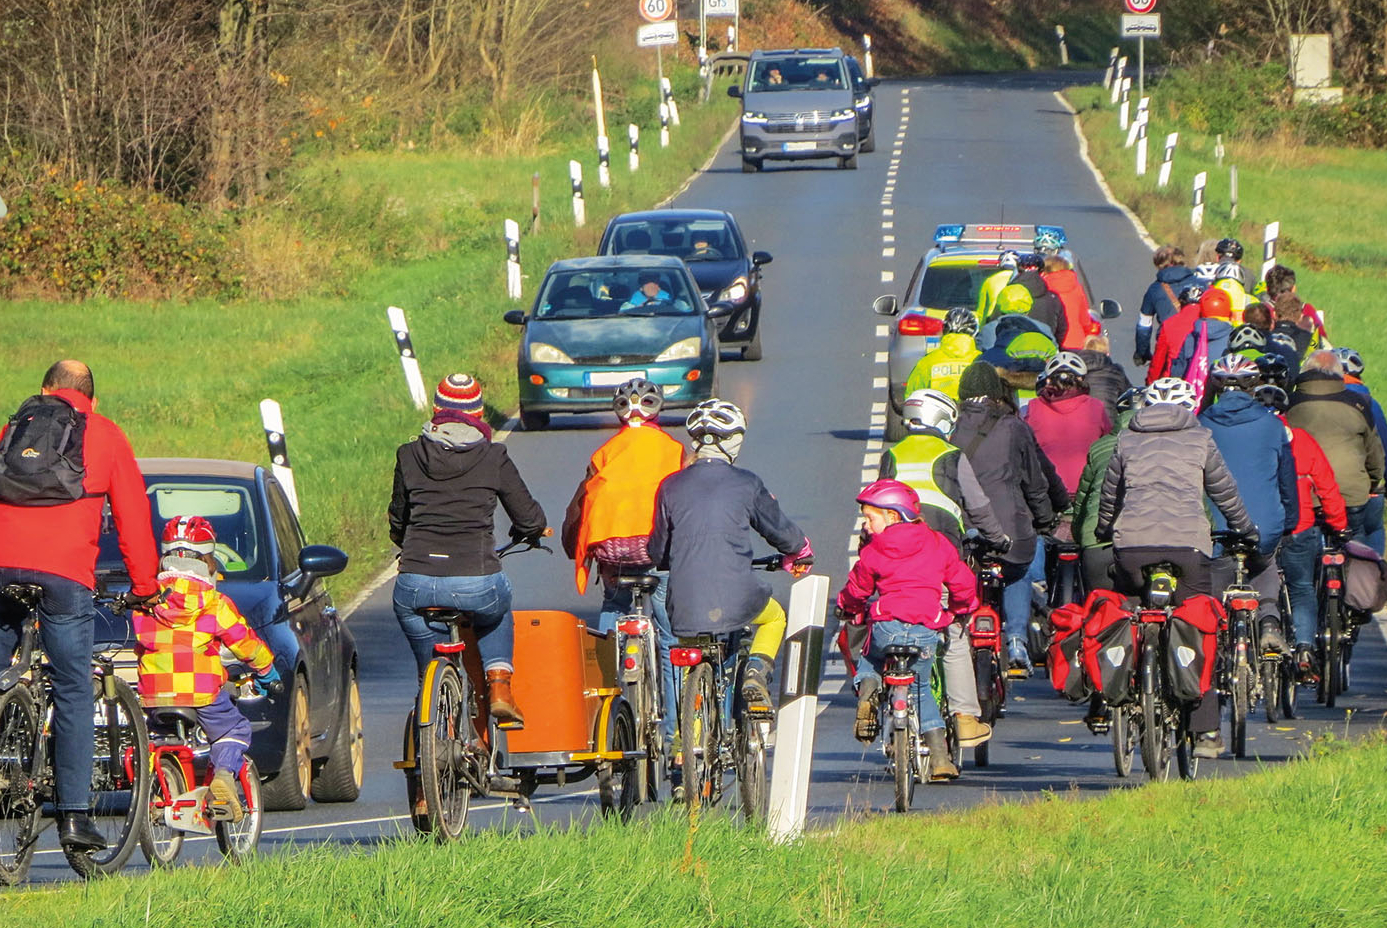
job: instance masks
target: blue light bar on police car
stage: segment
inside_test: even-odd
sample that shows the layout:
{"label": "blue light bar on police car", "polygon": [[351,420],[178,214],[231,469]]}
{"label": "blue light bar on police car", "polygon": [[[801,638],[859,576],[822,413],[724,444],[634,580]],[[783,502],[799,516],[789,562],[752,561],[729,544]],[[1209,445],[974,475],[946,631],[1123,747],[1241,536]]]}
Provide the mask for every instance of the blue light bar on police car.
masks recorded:
{"label": "blue light bar on police car", "polygon": [[965,226],[961,224],[942,224],[937,226],[934,236],[934,240],[935,244],[954,243],[961,242]]}

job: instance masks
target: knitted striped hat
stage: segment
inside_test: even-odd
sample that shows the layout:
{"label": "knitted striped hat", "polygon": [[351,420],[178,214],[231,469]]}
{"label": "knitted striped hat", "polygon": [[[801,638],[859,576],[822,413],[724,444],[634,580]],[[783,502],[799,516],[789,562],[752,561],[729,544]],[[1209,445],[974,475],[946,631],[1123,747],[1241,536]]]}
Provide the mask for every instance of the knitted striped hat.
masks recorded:
{"label": "knitted striped hat", "polygon": [[472,377],[463,373],[455,373],[447,377],[438,384],[433,401],[435,410],[453,410],[481,418],[485,410],[480,384]]}

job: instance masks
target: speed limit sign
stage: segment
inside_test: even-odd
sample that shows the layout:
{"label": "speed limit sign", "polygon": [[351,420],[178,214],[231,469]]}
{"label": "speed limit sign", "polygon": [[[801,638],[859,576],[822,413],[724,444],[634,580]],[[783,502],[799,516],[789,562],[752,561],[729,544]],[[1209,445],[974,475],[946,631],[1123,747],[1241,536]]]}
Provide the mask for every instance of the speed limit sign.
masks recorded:
{"label": "speed limit sign", "polygon": [[1126,8],[1132,13],[1137,14],[1143,14],[1150,13],[1157,6],[1157,0],[1124,0]]}
{"label": "speed limit sign", "polygon": [[653,23],[661,22],[669,18],[674,13],[674,0],[638,0],[638,6],[641,17],[647,21]]}

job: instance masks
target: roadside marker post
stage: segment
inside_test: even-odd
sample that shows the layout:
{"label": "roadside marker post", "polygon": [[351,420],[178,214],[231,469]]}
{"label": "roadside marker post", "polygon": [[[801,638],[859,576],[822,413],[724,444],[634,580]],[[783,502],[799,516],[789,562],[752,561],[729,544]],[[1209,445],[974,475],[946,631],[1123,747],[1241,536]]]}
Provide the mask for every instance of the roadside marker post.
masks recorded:
{"label": "roadside marker post", "polygon": [[387,318],[393,331],[407,385],[414,405],[421,411],[428,406],[428,398],[424,385],[418,360],[413,348],[410,333],[403,309],[391,305],[387,310]]}
{"label": "roadside marker post", "polygon": [[1170,132],[1166,139],[1163,158],[1158,177],[1158,188],[1164,188],[1168,186],[1173,165],[1173,157],[1178,141],[1178,132]]}
{"label": "roadside marker post", "polygon": [[862,42],[864,54],[864,69],[865,73],[868,78],[874,77],[874,67],[871,47],[872,41],[870,35],[864,34],[862,37]]}
{"label": "roadside marker post", "polygon": [[823,640],[829,594],[829,577],[810,574],[792,585],[787,619],[780,703],[776,725],[776,740],[767,818],[769,834],[777,842],[791,842],[802,834],[807,814],[807,804],[823,654]]}
{"label": "roadside marker post", "polygon": [[260,401],[260,411],[273,475],[283,488],[290,504],[296,515],[300,514],[300,509],[292,467],[287,450],[287,444],[281,406],[276,400],[267,398]]}
{"label": "roadside marker post", "polygon": [[572,189],[573,209],[575,227],[582,228],[585,224],[585,205],[583,192],[582,169],[581,163],[575,160],[570,160],[569,164]]}
{"label": "roadside marker post", "polygon": [[1148,149],[1147,126],[1147,118],[1143,115],[1138,121],[1138,136],[1136,146],[1136,175],[1141,178],[1147,174]]}
{"label": "roadside marker post", "polygon": [[1129,127],[1128,135],[1125,147],[1130,148],[1135,144],[1138,133],[1138,127],[1146,122],[1149,117],[1149,97],[1142,97],[1139,102],[1136,112]]}
{"label": "roadside marker post", "polygon": [[1276,263],[1277,244],[1279,236],[1279,221],[1275,221],[1266,225],[1264,230],[1263,251],[1264,258],[1261,270],[1261,276],[1264,281],[1267,273]]}
{"label": "roadside marker post", "polygon": [[520,239],[519,224],[515,221],[507,218],[504,222],[504,233],[507,251],[506,271],[507,287],[507,296],[515,302],[521,299]]}
{"label": "roadside marker post", "polygon": [[1121,84],[1119,110],[1119,125],[1121,130],[1127,131],[1129,127],[1130,115],[1130,101],[1131,79],[1124,76]]}
{"label": "roadside marker post", "polygon": [[599,183],[604,188],[610,187],[610,148],[606,127],[601,80],[594,55],[592,61],[592,82],[595,105],[597,133],[596,141],[599,166]]}
{"label": "roadside marker post", "polygon": [[1238,173],[1236,164],[1230,167],[1230,219],[1236,219],[1238,212]]}
{"label": "roadside marker post", "polygon": [[629,147],[628,166],[631,173],[637,172],[639,168],[639,127],[634,124],[628,124],[628,139]]}
{"label": "roadside marker post", "polygon": [[1218,167],[1223,165],[1226,152],[1221,133],[1217,135],[1214,150],[1214,154]]}
{"label": "roadside marker post", "polygon": [[1108,64],[1104,74],[1103,86],[1105,90],[1111,90],[1114,81],[1116,76],[1117,63],[1120,51],[1119,47],[1111,47]]}
{"label": "roadside marker post", "polygon": [[662,99],[668,108],[670,123],[676,127],[680,126],[680,119],[677,104],[674,97],[671,84],[668,77],[661,77],[660,79],[662,94]]}
{"label": "roadside marker post", "polygon": [[541,228],[540,189],[540,173],[535,171],[532,175],[532,212],[530,234],[538,234]]}
{"label": "roadside marker post", "polygon": [[1069,63],[1069,56],[1068,52],[1064,26],[1056,24],[1055,29],[1059,48],[1060,62],[1061,66],[1067,66]]}
{"label": "roadside marker post", "polygon": [[1122,56],[1118,58],[1112,82],[1110,103],[1114,105],[1118,104],[1120,95],[1123,88],[1122,85],[1125,78],[1128,60],[1126,56]]}
{"label": "roadside marker post", "polygon": [[662,101],[659,105],[660,136],[660,144],[663,149],[669,147],[670,136],[669,131],[670,113],[668,105]]}
{"label": "roadside marker post", "polygon": [[610,149],[608,137],[604,134],[597,137],[598,166],[599,183],[604,188],[609,188],[611,179],[610,172]]}
{"label": "roadside marker post", "polygon": [[1202,171],[1194,176],[1191,216],[1190,224],[1193,231],[1198,232],[1202,229],[1205,201],[1205,189],[1207,182],[1207,172]]}

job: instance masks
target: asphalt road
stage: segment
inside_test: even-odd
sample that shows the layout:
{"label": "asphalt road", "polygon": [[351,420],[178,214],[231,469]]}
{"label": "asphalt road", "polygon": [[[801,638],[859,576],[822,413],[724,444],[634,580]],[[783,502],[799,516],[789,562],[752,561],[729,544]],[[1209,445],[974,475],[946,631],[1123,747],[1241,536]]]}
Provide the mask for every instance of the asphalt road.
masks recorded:
{"label": "asphalt road", "polygon": [[[764,361],[721,364],[720,394],[745,408],[751,424],[740,464],[758,473],[815,543],[818,571],[829,574],[835,591],[846,577],[856,514],[853,497],[879,456],[884,421],[886,321],[870,312],[873,297],[901,290],[939,222],[1005,221],[1061,224],[1084,262],[1095,296],[1119,298],[1127,312],[1110,326],[1117,358],[1130,357],[1135,310],[1152,274],[1150,251],[1127,218],[1107,200],[1081,158],[1071,115],[1052,92],[1074,76],[1023,75],[883,83],[877,92],[877,153],[862,156],[856,172],[810,163],[741,175],[735,137],[675,201],[677,206],[730,208],[755,246],[775,255],[765,274]],[[408,831],[401,774],[390,766],[399,756],[401,724],[414,696],[413,661],[391,613],[387,583],[350,617],[360,651],[368,756],[365,788],[359,802],[268,816],[264,844],[269,850],[285,842],[373,843]],[[1014,686],[1008,715],[995,733],[989,769],[965,765],[963,779],[917,790],[915,810],[969,805],[995,798],[1022,799],[1045,790],[1095,792],[1141,783],[1140,761],[1131,779],[1115,777],[1107,738],[1092,737],[1079,720],[1083,712],[1053,695],[1042,679]],[[818,821],[890,808],[893,791],[878,747],[865,748],[851,737],[852,700],[837,660],[828,665],[813,761],[810,813]],[[1249,732],[1251,759],[1200,764],[1200,777],[1235,775],[1293,755],[1314,730],[1377,725],[1387,707],[1387,648],[1378,627],[1369,626],[1356,653],[1354,688],[1335,712],[1302,701],[1304,720],[1274,727],[1255,721]],[[556,417],[550,431],[512,434],[506,439],[523,476],[556,526],[592,451],[612,434],[612,417]],[[519,608],[550,608],[595,615],[599,594],[577,595],[570,561],[531,552],[505,561]],[[540,792],[533,813],[544,822],[589,822],[596,814],[596,793],[592,781]],[[526,826],[530,816],[499,802],[474,803],[474,828]],[[49,833],[33,867],[36,881],[70,877]],[[185,860],[217,857],[209,840],[188,844]],[[787,602],[788,576],[779,575],[777,595]]]}

